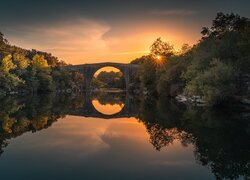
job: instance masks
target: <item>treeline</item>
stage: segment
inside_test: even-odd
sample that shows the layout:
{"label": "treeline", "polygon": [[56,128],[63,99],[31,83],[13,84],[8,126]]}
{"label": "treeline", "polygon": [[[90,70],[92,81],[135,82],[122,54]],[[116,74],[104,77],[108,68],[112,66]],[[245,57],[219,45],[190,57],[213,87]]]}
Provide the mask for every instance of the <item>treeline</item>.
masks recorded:
{"label": "treeline", "polygon": [[0,34],[0,95],[6,94],[25,93],[47,92],[58,91],[76,90],[78,91],[82,89],[83,84],[83,77],[80,73],[74,72],[63,72],[57,67],[66,65],[66,63],[62,61],[48,53],[34,50],[27,50],[14,46],[10,45],[1,32]]}
{"label": "treeline", "polygon": [[122,72],[116,72],[112,71],[108,72],[104,71],[102,71],[95,77],[93,77],[92,82],[92,88],[110,88],[125,89],[125,80],[123,76]]}
{"label": "treeline", "polygon": [[133,91],[139,90],[150,96],[154,95],[159,96],[175,96],[179,94],[183,94],[188,98],[193,99],[197,98],[211,105],[217,105],[230,100],[243,100],[249,102],[250,89],[249,85],[250,81],[250,20],[233,13],[229,14],[218,13],[210,28],[204,27],[201,32],[202,36],[199,42],[192,47],[186,44],[183,45],[181,51],[177,52],[171,44],[163,41],[159,38],[155,41],[151,47],[151,51],[150,55],[141,57],[130,62],[136,64],[140,64],[140,70],[134,78]]}

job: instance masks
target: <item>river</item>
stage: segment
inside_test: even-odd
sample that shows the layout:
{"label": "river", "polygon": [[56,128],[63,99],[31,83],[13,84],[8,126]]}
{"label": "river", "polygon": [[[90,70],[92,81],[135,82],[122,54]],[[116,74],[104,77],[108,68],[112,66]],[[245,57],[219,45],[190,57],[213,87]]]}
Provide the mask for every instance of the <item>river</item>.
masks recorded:
{"label": "river", "polygon": [[32,96],[23,98],[7,97],[0,99],[0,120],[1,124],[0,131],[0,165],[1,179],[58,179],[62,180],[77,179],[151,179],[234,179],[245,179],[250,178],[250,122],[246,115],[237,109],[223,109],[217,110],[209,108],[188,106],[169,99],[156,99],[152,98],[144,99],[137,98],[125,93],[94,93],[80,96],[54,95]]}

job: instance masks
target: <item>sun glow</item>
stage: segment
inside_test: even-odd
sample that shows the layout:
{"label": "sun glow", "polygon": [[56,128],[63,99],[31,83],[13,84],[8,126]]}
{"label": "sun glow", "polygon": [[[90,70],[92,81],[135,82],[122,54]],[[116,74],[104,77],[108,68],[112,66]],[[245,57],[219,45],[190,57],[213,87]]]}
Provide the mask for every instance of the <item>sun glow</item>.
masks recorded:
{"label": "sun glow", "polygon": [[157,60],[161,60],[163,58],[159,55],[157,55],[156,58]]}
{"label": "sun glow", "polygon": [[155,63],[159,65],[161,65],[163,63],[163,59],[164,57],[160,55],[156,55],[154,59],[155,59]]}

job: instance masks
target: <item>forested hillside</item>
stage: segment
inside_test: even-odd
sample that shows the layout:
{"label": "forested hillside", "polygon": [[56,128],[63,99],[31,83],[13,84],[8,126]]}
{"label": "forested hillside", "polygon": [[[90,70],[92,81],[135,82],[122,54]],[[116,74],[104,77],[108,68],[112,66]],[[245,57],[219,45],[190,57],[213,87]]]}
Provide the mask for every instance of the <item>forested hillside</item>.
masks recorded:
{"label": "forested hillside", "polygon": [[35,50],[27,50],[14,46],[10,45],[7,39],[5,39],[4,35],[0,32],[0,94],[2,95],[6,94],[27,93],[33,93],[50,92],[59,91],[74,90],[78,91],[82,89],[83,83],[83,76],[79,73],[74,72],[71,73],[60,71],[58,67],[66,65],[65,61],[62,61],[48,53]]}
{"label": "forested hillside", "polygon": [[250,86],[249,88],[250,80],[250,20],[233,13],[229,14],[218,13],[210,28],[204,27],[201,32],[202,36],[198,43],[191,47],[185,43],[181,50],[177,52],[171,44],[167,42],[163,42],[160,38],[155,41],[151,47],[151,51],[150,55],[139,58],[130,63],[141,64],[140,70],[135,78],[136,83],[134,89],[139,89],[149,96],[155,95],[158,96],[170,96],[174,97],[179,94],[182,94],[184,100],[192,100],[199,99],[200,102],[205,102],[211,105],[216,105],[233,100],[239,100],[249,104]]}

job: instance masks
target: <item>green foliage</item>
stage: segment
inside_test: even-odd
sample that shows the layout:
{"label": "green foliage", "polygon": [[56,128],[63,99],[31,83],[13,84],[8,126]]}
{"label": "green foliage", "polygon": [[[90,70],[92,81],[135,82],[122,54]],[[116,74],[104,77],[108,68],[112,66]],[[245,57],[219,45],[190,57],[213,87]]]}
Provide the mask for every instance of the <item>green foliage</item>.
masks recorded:
{"label": "green foliage", "polygon": [[242,71],[245,73],[249,73],[250,71],[250,50],[249,52],[250,46],[250,23],[249,20],[243,32],[242,33],[242,40],[238,43],[240,50],[243,55],[243,57],[240,62],[240,66]]}
{"label": "green foliage", "polygon": [[170,43],[162,41],[160,37],[151,45],[150,50],[150,55],[139,58],[131,62],[133,64],[139,64],[140,66],[138,73],[135,75],[134,79],[137,83],[141,83],[140,84],[139,88],[147,94],[151,95],[155,95],[157,94],[157,90],[164,89],[163,86],[167,88],[167,85],[162,82],[167,82],[169,78],[161,76],[165,73],[165,69],[164,67],[168,60],[173,57],[174,53],[174,49],[172,45],[170,45]]}
{"label": "green foliage", "polygon": [[229,14],[225,14],[221,12],[219,12],[214,20],[213,20],[211,28],[205,27],[203,27],[201,33],[203,36],[203,38],[214,37],[218,37],[222,36],[227,32],[231,32],[235,31],[238,32],[244,29],[246,25],[247,21],[247,18],[243,17],[241,17],[238,15],[233,13]]}
{"label": "green foliage", "polygon": [[48,53],[34,50],[30,51],[14,46],[9,45],[7,41],[4,37],[2,33],[0,33],[0,94],[4,93],[4,94],[12,92],[10,91],[26,93],[30,92],[34,93],[38,92],[43,93],[55,91],[65,91],[68,89],[74,89],[77,91],[83,90],[84,86],[84,79],[82,74],[74,72],[63,72],[56,67],[67,65],[62,61]]}
{"label": "green foliage", "polygon": [[14,54],[13,59],[14,64],[21,70],[25,70],[29,65],[30,64],[29,59],[24,56],[26,55],[20,54]]}
{"label": "green foliage", "polygon": [[15,69],[17,67],[12,61],[12,56],[10,55],[8,55],[2,59],[0,69],[0,84],[1,90],[6,91],[11,91],[18,87],[23,82],[19,77],[14,74],[10,73],[10,71]]}
{"label": "green foliage", "polygon": [[[235,81],[243,74],[250,74],[250,20],[233,13],[229,14],[218,13],[210,28],[202,28],[202,38],[199,43],[191,47],[186,44],[184,44],[180,53],[175,54],[172,46],[158,38],[151,47],[151,54],[137,59],[131,62],[131,63],[140,65],[140,70],[137,76],[142,90],[153,91],[157,88],[157,94],[161,96],[175,96],[185,91],[187,95],[196,96],[200,96],[212,105],[223,103],[225,101],[236,97],[238,92],[242,92],[241,97],[248,93],[243,90],[234,90],[238,87],[242,87],[241,81]],[[160,61],[157,61],[157,56],[160,56]]]}
{"label": "green foliage", "polygon": [[33,91],[45,92],[49,92],[53,91],[53,80],[51,76],[51,68],[49,67],[47,62],[45,58],[41,55],[36,54],[33,58],[32,58],[30,71],[31,85]]}
{"label": "green foliage", "polygon": [[0,72],[0,90],[1,88],[0,92],[1,94],[1,91],[10,91],[8,92],[16,90],[23,82],[21,79],[14,75],[9,73],[10,72]]}
{"label": "green foliage", "polygon": [[52,73],[53,83],[56,88],[57,91],[64,91],[68,89],[70,89],[77,92],[82,91],[84,88],[85,90],[85,84],[84,82],[85,80],[82,74],[78,72],[68,72],[57,70],[53,70]]}
{"label": "green foliage", "polygon": [[171,46],[171,44],[167,42],[164,42],[160,39],[162,38],[157,38],[155,42],[151,45],[150,50],[150,54],[152,57],[153,58],[158,58],[159,56],[162,57],[168,57],[174,54],[174,49],[172,44]]}
{"label": "green foliage", "polygon": [[13,62],[16,66],[16,68],[14,72],[17,76],[21,76],[27,72],[27,69],[30,64],[30,63],[29,59],[24,56],[26,55],[20,54],[14,54],[13,57]]}
{"label": "green foliage", "polygon": [[33,67],[40,70],[41,69],[49,67],[48,66],[48,64],[44,57],[45,56],[43,56],[36,54],[32,59],[32,67]]}
{"label": "green foliage", "polygon": [[[182,70],[186,67],[185,65],[189,56],[188,53],[184,55],[175,55],[173,46],[167,42],[163,42],[159,37],[151,47],[151,53],[149,56],[145,56],[137,59],[131,62],[135,64],[140,64],[140,68],[138,74],[137,74],[139,81],[141,85],[141,89],[149,94],[154,95],[158,94],[159,95],[169,96],[171,93],[171,83],[181,83],[182,79],[180,77]],[[183,48],[183,52],[191,48],[186,44]]]}
{"label": "green foliage", "polygon": [[85,85],[84,81],[85,83],[85,79],[83,75],[84,74],[82,74],[78,72],[71,72],[70,74],[70,78],[72,83],[71,87],[74,87],[78,89],[79,91],[85,89]]}
{"label": "green foliage", "polygon": [[9,55],[5,57],[4,57],[1,62],[0,71],[6,72],[7,73],[11,70],[16,68],[16,67],[15,63],[14,65],[12,61],[12,57],[13,56]]}
{"label": "green foliage", "polygon": [[54,67],[58,66],[62,66],[67,65],[65,62],[60,60],[56,57],[49,53],[45,52],[39,51],[33,49],[28,53],[28,57],[31,59],[36,55],[38,55],[43,56],[46,60],[49,66]]}
{"label": "green foliage", "polygon": [[201,95],[203,99],[205,99],[209,104],[213,105],[223,101],[229,99],[234,95],[235,91],[235,79],[236,73],[232,66],[224,64],[224,63],[217,59],[214,59],[210,64],[209,68],[206,70],[198,72],[196,77],[190,79],[187,83],[185,90],[186,93],[190,95]]}
{"label": "green foliage", "polygon": [[97,76],[93,78],[92,85],[93,87],[100,88],[114,88],[125,89],[125,80],[123,76],[122,72],[118,72],[110,71],[112,72],[101,71]]}
{"label": "green foliage", "polygon": [[140,66],[139,71],[139,77],[141,84],[141,89],[151,95],[155,95],[156,93],[157,75],[157,66],[152,59],[148,59]]}
{"label": "green foliage", "polygon": [[39,80],[38,91],[43,92],[52,92],[54,87],[53,85],[53,81],[52,77],[49,73],[43,72],[38,72],[37,75],[37,79]]}
{"label": "green foliage", "polygon": [[178,93],[182,93],[182,89],[185,83],[182,77],[181,78],[182,73],[186,70],[187,66],[190,62],[191,56],[189,53],[185,53],[182,55],[174,56],[168,59],[164,65],[162,69],[162,71],[160,75],[160,78],[157,85],[157,91],[160,96],[174,96]]}
{"label": "green foliage", "polygon": [[151,58],[148,56],[143,56],[139,58],[135,58],[137,59],[131,61],[130,63],[132,64],[136,64],[140,65],[146,63],[146,61],[149,61],[147,60]]}

